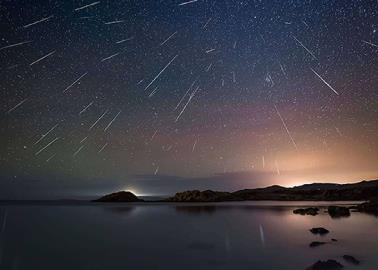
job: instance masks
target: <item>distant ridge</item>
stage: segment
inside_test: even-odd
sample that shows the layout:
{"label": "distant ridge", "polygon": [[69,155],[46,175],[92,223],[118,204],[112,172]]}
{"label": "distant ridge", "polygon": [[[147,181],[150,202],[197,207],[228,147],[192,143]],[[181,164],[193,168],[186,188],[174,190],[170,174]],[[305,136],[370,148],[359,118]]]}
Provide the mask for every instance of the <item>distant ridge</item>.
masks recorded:
{"label": "distant ridge", "polygon": [[370,180],[368,181],[364,180],[359,182],[353,183],[342,184],[332,183],[318,183],[306,184],[298,186],[293,187],[293,189],[303,190],[310,189],[318,189],[316,188],[325,189],[332,189],[341,188],[346,189],[354,187],[373,187],[377,185],[378,185],[378,180]]}
{"label": "distant ridge", "polygon": [[321,183],[306,184],[304,185],[288,188],[277,185],[269,186],[264,188],[246,189],[233,192],[224,192],[208,190],[203,191],[195,190],[176,193],[175,196],[169,198],[165,201],[174,202],[213,202],[228,201],[269,200],[292,201],[332,201],[369,200],[378,197],[378,180],[373,180],[369,181],[362,181],[357,183],[345,184]]}

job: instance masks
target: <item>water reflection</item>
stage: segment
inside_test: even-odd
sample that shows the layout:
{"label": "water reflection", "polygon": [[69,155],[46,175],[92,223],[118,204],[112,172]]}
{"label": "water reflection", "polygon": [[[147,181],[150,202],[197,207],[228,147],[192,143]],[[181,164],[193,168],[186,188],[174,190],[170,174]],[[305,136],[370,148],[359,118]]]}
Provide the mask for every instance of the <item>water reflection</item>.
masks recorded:
{"label": "water reflection", "polygon": [[136,206],[106,206],[102,208],[104,209],[102,210],[113,213],[117,215],[122,215],[122,216],[131,214],[133,212],[136,210]]}
{"label": "water reflection", "polygon": [[[167,204],[162,203],[134,204],[91,204],[75,206],[71,205],[35,205],[31,206],[23,205],[7,206],[8,211],[5,230],[1,230],[4,247],[1,270],[37,270],[52,269],[56,270],[79,269],[87,270],[121,268],[130,269],[180,269],[184,270],[199,269],[221,270],[258,269],[304,269],[319,260],[335,259],[347,266],[341,256],[347,253],[361,260],[362,264],[360,268],[366,270],[375,270],[378,263],[376,252],[378,248],[378,219],[372,216],[353,212],[350,218],[332,219],[325,211],[325,204],[317,216],[306,216],[296,215],[291,212],[299,205],[257,205],[247,203],[201,204]],[[324,227],[331,232],[325,236],[312,235],[308,230],[314,227]],[[313,248],[308,246],[315,241],[322,241],[328,244]],[[4,210],[0,210],[0,230],[4,220]]]}
{"label": "water reflection", "polygon": [[[181,205],[183,206],[175,206],[175,208],[176,212],[193,215],[208,214],[212,214],[217,210],[216,206],[209,205],[191,206],[185,206]],[[219,211],[219,206],[218,209]]]}
{"label": "water reflection", "polygon": [[210,215],[217,211],[235,211],[235,210],[248,212],[251,211],[269,211],[277,213],[284,213],[290,210],[290,207],[279,207],[269,206],[247,205],[208,205],[199,204],[195,205],[174,205],[176,212],[185,214],[194,215],[198,215],[205,214]]}
{"label": "water reflection", "polygon": [[5,210],[0,212],[3,212],[1,216],[1,220],[0,235],[0,267],[2,263],[3,253],[4,246],[5,232],[7,221],[8,214],[7,209],[3,209]]}
{"label": "water reflection", "polygon": [[188,249],[199,250],[211,250],[215,248],[215,245],[209,242],[199,241],[195,241],[197,242],[192,242],[189,244],[187,246]]}

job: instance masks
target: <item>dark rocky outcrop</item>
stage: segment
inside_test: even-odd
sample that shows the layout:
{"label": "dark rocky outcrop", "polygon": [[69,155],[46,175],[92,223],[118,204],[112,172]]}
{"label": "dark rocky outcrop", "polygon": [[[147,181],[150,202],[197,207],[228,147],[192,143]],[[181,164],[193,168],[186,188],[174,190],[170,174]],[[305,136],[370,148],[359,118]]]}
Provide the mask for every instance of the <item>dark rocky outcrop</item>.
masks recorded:
{"label": "dark rocky outcrop", "polygon": [[310,229],[310,232],[314,234],[324,235],[330,232],[329,231],[329,230],[326,229],[322,227],[316,227],[318,228],[314,228]]}
{"label": "dark rocky outcrop", "polygon": [[378,215],[378,198],[374,198],[368,202],[364,203],[361,204],[356,207],[358,211],[372,214],[377,215]]}
{"label": "dark rocky outcrop", "polygon": [[359,265],[360,263],[360,261],[356,259],[356,258],[350,255],[343,255],[343,259],[349,263],[350,263],[354,265]]}
{"label": "dark rocky outcrop", "polygon": [[191,190],[193,191],[188,191],[176,193],[174,197],[169,198],[168,201],[175,202],[212,202],[227,201],[231,201],[234,199],[232,198],[231,193],[225,192],[220,192],[208,190],[203,191],[195,190]]}
{"label": "dark rocky outcrop", "polygon": [[312,265],[311,267],[307,268],[307,270],[338,270],[343,268],[343,265],[338,262],[334,260],[328,260],[326,261],[319,261]]}
{"label": "dark rocky outcrop", "polygon": [[144,200],[138,198],[136,195],[131,192],[127,191],[119,191],[121,192],[112,193],[104,196],[96,200],[93,201],[98,202],[140,202]]}
{"label": "dark rocky outcrop", "polygon": [[328,214],[333,218],[345,217],[349,217],[350,216],[350,212],[349,208],[340,206],[329,206],[328,209]]}
{"label": "dark rocky outcrop", "polygon": [[310,247],[316,247],[326,244],[326,242],[314,241],[310,243],[309,246]]}
{"label": "dark rocky outcrop", "polygon": [[310,215],[314,216],[318,214],[319,208],[311,207],[309,208],[302,208],[296,209],[292,212],[295,214],[306,215]]}

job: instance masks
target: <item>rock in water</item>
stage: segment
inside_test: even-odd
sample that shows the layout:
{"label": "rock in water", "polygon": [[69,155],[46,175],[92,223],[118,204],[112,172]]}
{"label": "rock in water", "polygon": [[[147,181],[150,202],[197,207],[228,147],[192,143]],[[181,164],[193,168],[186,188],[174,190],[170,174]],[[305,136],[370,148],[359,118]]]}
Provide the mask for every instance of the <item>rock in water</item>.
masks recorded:
{"label": "rock in water", "polygon": [[350,216],[350,212],[349,208],[345,207],[337,206],[329,206],[328,209],[328,213],[331,217],[335,218],[342,217],[348,217]]}
{"label": "rock in water", "polygon": [[310,232],[314,234],[324,235],[330,232],[329,231],[329,230],[326,229],[321,227],[316,227],[318,228],[314,228],[310,229]]}
{"label": "rock in water", "polygon": [[343,258],[344,260],[350,263],[355,265],[359,265],[360,263],[361,262],[352,256],[350,255],[344,255]]}
{"label": "rock in water", "polygon": [[319,209],[317,208],[311,207],[309,208],[302,208],[296,209],[292,212],[295,214],[306,215],[310,215],[314,216],[318,214]]}
{"label": "rock in water", "polygon": [[325,242],[314,241],[310,243],[309,246],[312,247],[316,247],[326,244],[326,242]]}
{"label": "rock in water", "polygon": [[136,195],[131,192],[127,191],[119,191],[121,192],[112,193],[104,196],[96,200],[93,201],[98,202],[140,202],[144,200],[138,198]]}
{"label": "rock in water", "polygon": [[319,261],[312,265],[311,267],[307,268],[307,270],[338,270],[343,268],[343,265],[338,262],[334,260],[328,260],[326,261]]}
{"label": "rock in water", "polygon": [[368,213],[378,215],[378,200],[376,197],[375,199],[368,201],[370,202],[363,203],[357,206],[357,210],[359,211]]}

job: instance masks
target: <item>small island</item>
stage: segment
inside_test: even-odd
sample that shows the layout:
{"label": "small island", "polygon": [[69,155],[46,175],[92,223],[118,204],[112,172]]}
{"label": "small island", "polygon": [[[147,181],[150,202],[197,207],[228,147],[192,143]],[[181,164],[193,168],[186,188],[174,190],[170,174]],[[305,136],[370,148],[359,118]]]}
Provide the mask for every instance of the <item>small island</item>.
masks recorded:
{"label": "small island", "polygon": [[120,191],[118,192],[109,194],[102,197],[98,199],[94,200],[94,202],[142,202],[145,200],[140,199],[134,194],[132,192],[126,191]]}

